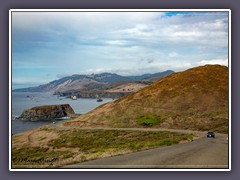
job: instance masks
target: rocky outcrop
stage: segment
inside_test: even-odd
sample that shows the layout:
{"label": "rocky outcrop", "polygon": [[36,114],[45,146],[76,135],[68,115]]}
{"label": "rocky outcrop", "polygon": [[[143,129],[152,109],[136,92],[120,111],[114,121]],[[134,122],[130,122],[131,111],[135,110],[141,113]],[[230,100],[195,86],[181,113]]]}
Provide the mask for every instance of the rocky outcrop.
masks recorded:
{"label": "rocky outcrop", "polygon": [[74,110],[72,108],[69,104],[61,104],[59,105],[49,105],[34,107],[30,109],[24,110],[22,114],[17,118],[18,120],[29,121],[50,121],[57,118],[66,117],[73,117],[75,114]]}

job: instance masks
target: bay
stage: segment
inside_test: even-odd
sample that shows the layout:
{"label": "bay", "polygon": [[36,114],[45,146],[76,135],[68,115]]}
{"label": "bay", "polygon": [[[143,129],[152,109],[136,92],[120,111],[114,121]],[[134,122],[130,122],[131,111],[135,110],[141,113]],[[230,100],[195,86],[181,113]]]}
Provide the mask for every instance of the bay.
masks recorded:
{"label": "bay", "polygon": [[22,132],[31,129],[44,125],[46,125],[52,123],[51,121],[46,121],[48,122],[43,121],[35,122],[16,120],[14,119],[19,116],[20,116],[23,111],[30,108],[37,106],[49,105],[66,104],[70,104],[76,114],[84,114],[88,112],[105,103],[113,101],[112,99],[108,98],[103,98],[103,102],[97,102],[97,99],[85,98],[80,98],[76,100],[73,100],[69,98],[62,97],[55,95],[50,94],[52,93],[32,92],[12,92],[11,115],[12,115],[11,120],[11,133],[14,134]]}

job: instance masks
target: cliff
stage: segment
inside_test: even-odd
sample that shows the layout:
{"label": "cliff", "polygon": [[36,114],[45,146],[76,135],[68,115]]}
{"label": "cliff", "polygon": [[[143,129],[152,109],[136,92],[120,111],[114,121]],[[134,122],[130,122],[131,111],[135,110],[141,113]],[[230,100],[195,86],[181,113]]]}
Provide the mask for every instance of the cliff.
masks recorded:
{"label": "cliff", "polygon": [[61,104],[59,105],[50,105],[34,107],[30,109],[24,110],[22,114],[17,118],[18,120],[29,121],[48,121],[58,118],[70,116],[70,117],[75,115],[75,113],[71,106],[68,104]]}

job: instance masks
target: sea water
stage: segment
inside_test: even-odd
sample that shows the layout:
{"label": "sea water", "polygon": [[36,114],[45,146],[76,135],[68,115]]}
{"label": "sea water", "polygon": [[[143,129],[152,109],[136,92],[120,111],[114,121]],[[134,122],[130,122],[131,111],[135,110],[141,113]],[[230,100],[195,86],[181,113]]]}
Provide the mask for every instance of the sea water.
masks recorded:
{"label": "sea water", "polygon": [[23,111],[30,108],[37,106],[49,105],[66,104],[70,104],[76,114],[84,114],[107,102],[113,101],[112,99],[108,98],[103,98],[103,102],[97,102],[97,99],[85,98],[80,98],[76,100],[73,100],[69,98],[57,96],[50,93],[43,93],[21,92],[12,92],[11,101],[12,101],[11,106],[11,117],[9,117],[11,121],[11,128],[12,132],[10,133],[14,134],[22,132],[31,129],[44,125],[46,125],[52,123],[51,121],[40,121],[36,122],[26,121],[16,120],[16,117],[20,116]]}

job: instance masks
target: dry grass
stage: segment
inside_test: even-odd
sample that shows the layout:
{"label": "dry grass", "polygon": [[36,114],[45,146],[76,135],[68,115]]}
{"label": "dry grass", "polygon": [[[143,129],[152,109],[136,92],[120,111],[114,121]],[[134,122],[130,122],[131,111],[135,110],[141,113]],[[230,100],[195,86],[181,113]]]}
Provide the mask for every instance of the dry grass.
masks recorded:
{"label": "dry grass", "polygon": [[130,83],[124,83],[117,86],[113,88],[106,90],[108,92],[136,92],[142,89],[147,86],[148,85],[146,85],[142,83],[136,83],[132,82]]}
{"label": "dry grass", "polygon": [[[92,159],[104,157],[156,147],[163,145],[169,145],[177,143],[187,142],[193,138],[185,135],[177,135],[173,133],[162,134],[154,132],[146,134],[143,134],[148,132],[118,131],[95,131],[64,130],[64,128],[93,127],[141,127],[145,125],[140,123],[138,118],[143,117],[144,122],[155,119],[153,124],[154,128],[188,129],[193,130],[207,130],[228,133],[228,68],[223,66],[213,65],[208,65],[200,67],[193,68],[183,72],[172,74],[137,92],[110,103],[105,104],[86,114],[60,124],[63,128],[62,130],[51,129],[50,127],[46,126],[42,128],[29,131],[13,136],[13,150],[14,156],[13,163],[15,167],[22,166],[32,166],[28,162],[35,162],[34,166],[54,167]],[[55,157],[55,161],[50,164],[47,162],[39,164],[41,158],[50,159]],[[21,157],[27,157],[27,162],[20,162]],[[156,121],[156,116],[159,121]],[[28,154],[31,154],[28,159]]]}
{"label": "dry grass", "polygon": [[[43,129],[34,130],[14,136],[12,155],[13,167],[18,168],[52,168],[83,161],[106,157],[110,157],[115,155],[128,153],[162,146],[167,146],[179,143],[185,143],[193,140],[194,135],[188,134],[182,134],[170,132],[153,132],[125,130],[59,130],[48,128],[41,128]],[[31,141],[27,141],[22,145],[16,142],[21,140],[23,135],[31,135]],[[42,139],[40,138],[44,138],[40,144],[36,144]]]}
{"label": "dry grass", "polygon": [[122,127],[140,127],[139,123],[137,123],[138,117],[147,114],[159,116],[163,121],[157,127],[200,130],[209,130],[227,133],[228,131],[228,67],[217,65],[208,65],[190,69],[186,71],[172,74],[137,92],[107,104],[103,105],[88,113],[74,120],[74,125],[78,121],[85,124],[87,126]]}

